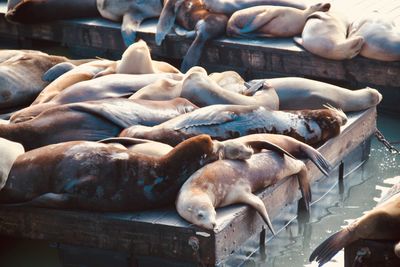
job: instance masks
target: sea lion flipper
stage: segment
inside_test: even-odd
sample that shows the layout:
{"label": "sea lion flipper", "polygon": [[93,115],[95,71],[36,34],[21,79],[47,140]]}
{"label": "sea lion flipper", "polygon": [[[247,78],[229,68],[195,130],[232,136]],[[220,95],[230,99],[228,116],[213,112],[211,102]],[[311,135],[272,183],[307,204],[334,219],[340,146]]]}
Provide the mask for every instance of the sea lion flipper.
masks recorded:
{"label": "sea lion flipper", "polygon": [[51,82],[53,81],[65,73],[71,70],[76,67],[75,65],[69,62],[63,62],[58,64],[57,64],[45,72],[42,77],[42,80],[47,82]]}
{"label": "sea lion flipper", "polygon": [[303,41],[302,37],[301,37],[295,36],[297,37],[293,37],[294,42],[302,47],[303,47]]}
{"label": "sea lion flipper", "polygon": [[124,42],[127,47],[136,41],[136,33],[143,19],[142,20],[141,14],[138,14],[133,10],[124,14],[121,26],[121,31]]}
{"label": "sea lion flipper", "polygon": [[155,39],[157,45],[161,45],[162,42],[167,34],[171,29],[173,26],[175,22],[177,10],[178,10],[180,6],[184,1],[182,0],[168,0],[165,4],[160,15],[157,26]]}
{"label": "sea lion flipper", "polygon": [[277,145],[265,140],[261,141],[257,140],[258,141],[250,141],[246,142],[246,145],[251,147],[252,149],[256,151],[260,151],[263,149],[265,149],[272,150],[281,154],[281,155],[285,155],[284,154],[294,159],[297,159],[293,155],[284,149]]}
{"label": "sea lion flipper", "polygon": [[251,206],[255,209],[256,209],[259,214],[260,214],[264,221],[267,225],[270,230],[273,234],[274,235],[276,234],[269,217],[265,206],[262,200],[257,196],[249,192],[250,193],[244,193],[244,194],[241,199],[241,201]]}
{"label": "sea lion flipper", "polygon": [[303,166],[301,170],[297,173],[297,177],[301,193],[302,197],[303,198],[306,210],[309,211],[309,208],[312,197],[310,183],[308,179],[308,172],[307,168],[303,163]]}
{"label": "sea lion flipper", "polygon": [[348,230],[344,229],[334,234],[327,239],[322,243],[314,250],[310,256],[309,261],[311,262],[315,260],[319,263],[319,266],[321,266],[327,262],[338,252],[344,247],[347,245],[350,238],[350,234]]}
{"label": "sea lion flipper", "polygon": [[182,73],[186,73],[190,68],[198,64],[200,60],[203,48],[207,40],[205,40],[201,38],[199,33],[197,31],[197,35],[195,39],[189,48],[186,54],[183,59],[180,70]]}
{"label": "sea lion flipper", "polygon": [[305,154],[306,157],[312,161],[325,176],[329,176],[330,171],[332,170],[332,166],[331,165],[327,160],[320,152],[313,148],[308,146],[303,146],[302,149],[302,154]]}

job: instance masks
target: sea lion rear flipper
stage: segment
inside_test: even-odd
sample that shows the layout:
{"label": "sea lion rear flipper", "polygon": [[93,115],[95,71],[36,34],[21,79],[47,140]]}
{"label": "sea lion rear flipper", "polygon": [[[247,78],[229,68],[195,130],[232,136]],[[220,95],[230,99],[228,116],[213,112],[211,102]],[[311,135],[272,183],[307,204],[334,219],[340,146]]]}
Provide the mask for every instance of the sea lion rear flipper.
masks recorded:
{"label": "sea lion rear flipper", "polygon": [[265,206],[262,200],[257,196],[249,192],[250,193],[244,193],[244,194],[240,200],[241,201],[251,206],[255,209],[256,209],[259,214],[260,214],[264,221],[267,225],[270,230],[273,234],[274,235],[276,234],[269,217]]}
{"label": "sea lion rear flipper", "polygon": [[309,208],[312,197],[310,184],[308,178],[308,172],[307,167],[303,164],[302,163],[303,166],[301,170],[297,173],[297,177],[301,193],[302,197],[303,198],[306,210],[309,211]]}
{"label": "sea lion rear flipper", "polygon": [[64,62],[57,64],[45,72],[42,77],[42,80],[47,82],[51,82],[53,81],[62,75],[76,67],[75,65],[69,62]]}
{"label": "sea lion rear flipper", "polygon": [[142,16],[133,10],[130,10],[130,11],[124,14],[121,27],[122,36],[125,44],[127,47],[133,43],[135,42],[136,37],[136,33],[143,19]]}
{"label": "sea lion rear flipper", "polygon": [[265,149],[272,150],[281,154],[281,155],[285,155],[284,154],[294,159],[297,159],[292,154],[277,145],[265,140],[261,141],[257,140],[258,141],[249,141],[244,145],[250,146],[256,153],[262,151],[260,150]]}
{"label": "sea lion rear flipper", "polygon": [[320,152],[313,148],[308,146],[304,146],[303,148],[302,146],[302,154],[305,154],[306,157],[312,161],[325,176],[329,176],[330,171],[332,170],[332,166],[331,165],[327,160]]}
{"label": "sea lion rear flipper", "polygon": [[316,248],[312,253],[309,259],[310,262],[314,261],[314,260],[318,262],[320,267],[321,266],[327,262],[338,252],[343,248],[350,243],[351,236],[350,232],[346,229],[344,229],[334,234],[327,239]]}
{"label": "sea lion rear flipper", "polygon": [[169,31],[170,31],[173,26],[175,22],[176,16],[177,11],[181,5],[184,1],[185,0],[168,0],[165,4],[160,15],[157,26],[155,39],[157,45],[161,45],[162,42]]}

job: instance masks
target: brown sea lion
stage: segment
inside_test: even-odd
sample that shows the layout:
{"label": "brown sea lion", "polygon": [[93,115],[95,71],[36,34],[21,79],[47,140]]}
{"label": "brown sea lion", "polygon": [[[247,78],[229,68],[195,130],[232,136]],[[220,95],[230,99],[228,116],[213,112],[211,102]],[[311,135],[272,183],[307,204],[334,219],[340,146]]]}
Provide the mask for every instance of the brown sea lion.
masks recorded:
{"label": "brown sea lion", "polygon": [[255,6],[264,5],[284,6],[291,7],[303,10],[307,8],[308,4],[307,2],[296,0],[203,0],[205,6],[209,11],[217,13],[221,13],[225,14],[230,15],[237,11]]}
{"label": "brown sea lion", "polygon": [[319,4],[312,5],[305,10],[301,10],[293,7],[273,6],[261,5],[263,6],[256,6],[240,10],[233,13],[228,22],[226,31],[228,35],[232,36],[247,37],[292,37],[301,34],[307,19],[313,12],[320,11],[325,12],[330,9],[330,3],[317,3]]}
{"label": "brown sea lion", "polygon": [[134,43],[136,37],[136,33],[142,21],[148,18],[158,17],[161,13],[163,5],[163,0],[145,0],[147,1],[139,0],[97,0],[97,6],[98,10],[102,17],[113,21],[122,22],[121,29],[122,34],[125,45],[129,46],[130,44]]}
{"label": "brown sea lion", "polygon": [[27,151],[45,145],[66,141],[79,140],[97,141],[105,138],[117,136],[123,129],[136,124],[151,125],[155,125],[175,117],[183,113],[189,112],[196,108],[194,105],[185,99],[177,99],[169,101],[159,101],[133,100],[118,98],[108,99],[68,104],[55,107],[46,110],[36,117],[30,120],[23,122],[0,125],[0,137],[21,143]]}
{"label": "brown sea lion", "polygon": [[32,119],[48,108],[64,104],[105,99],[108,98],[128,97],[143,87],[158,80],[167,78],[170,79],[182,79],[181,75],[170,73],[151,74],[142,74],[138,75],[128,74],[112,74],[90,80],[79,82],[68,87],[61,91],[48,102],[32,105],[16,112],[11,116],[10,121],[16,123]]}
{"label": "brown sea lion", "polygon": [[388,240],[400,241],[400,184],[396,184],[392,188],[377,206],[360,217],[353,222],[331,236],[319,245],[313,252],[310,257],[310,261],[316,260],[320,266],[327,262],[340,250],[346,246],[359,239]]}
{"label": "brown sea lion", "polygon": [[347,31],[349,24],[340,14],[331,11],[329,12],[316,12],[310,15],[308,18],[302,33],[302,38],[296,37],[293,40],[310,52],[321,57],[338,60],[350,59],[358,55],[363,46],[364,40],[361,36],[357,36],[347,37]]}
{"label": "brown sea lion", "polygon": [[[76,83],[94,78],[116,73],[123,74],[135,74],[158,73],[162,73],[166,72],[171,73],[180,73],[177,69],[171,65],[165,62],[157,61],[152,61],[148,45],[142,40],[141,40],[129,46],[124,52],[120,60],[116,61],[102,59],[83,64],[65,73],[58,77],[45,88],[43,90],[33,103],[34,104],[44,103],[49,101],[66,88]],[[48,71],[51,72],[57,72],[57,65]]]}
{"label": "brown sea lion", "polygon": [[272,111],[263,107],[255,106],[229,105],[212,105],[195,110],[187,114],[180,115],[175,118],[158,125],[152,127],[138,126],[133,126],[126,129],[121,132],[120,136],[125,137],[131,137],[147,139],[175,145],[184,140],[193,136],[203,133],[210,135],[213,139],[220,140],[225,140],[255,133],[276,133],[291,136],[301,141],[314,146],[321,144],[340,133],[340,126],[344,124],[347,120],[346,115],[342,112],[333,109],[311,110],[305,110],[294,113],[279,111]]}
{"label": "brown sea lion", "polygon": [[0,157],[0,190],[5,185],[8,176],[12,166],[17,157],[25,152],[23,147],[21,144],[14,142],[8,140],[3,138],[0,138],[0,152],[1,150]]}
{"label": "brown sea lion", "polygon": [[228,19],[226,15],[218,13],[212,13],[207,10],[201,0],[166,0],[158,22],[156,32],[156,44],[160,45],[173,26],[175,21],[187,30],[192,31],[188,36],[196,36],[183,59],[180,71],[185,72],[193,66],[197,65],[200,59],[202,51],[207,41],[223,34],[225,30]]}
{"label": "brown sea lion", "polygon": [[294,77],[285,77],[281,78],[278,78],[255,80],[249,82],[248,86],[253,86],[256,84],[264,81],[274,88],[278,96],[279,102],[279,110],[286,110],[317,109],[323,108],[327,104],[331,105],[344,111],[345,112],[363,110],[378,105],[382,99],[382,95],[375,89],[367,87],[367,88],[357,90],[353,90],[310,79]]}
{"label": "brown sea lion", "polygon": [[390,20],[386,17],[378,12],[372,12],[362,16],[350,24],[349,29],[349,37],[361,36],[364,40],[364,44],[359,54],[368,58],[384,61],[400,61],[400,30],[393,20]]}
{"label": "brown sea lion", "polygon": [[75,18],[86,17],[98,17],[100,15],[96,7],[96,0],[78,0],[74,1],[68,0],[8,0],[7,8],[6,19],[13,22],[28,23],[35,23],[55,20]]}
{"label": "brown sea lion", "polygon": [[0,114],[7,113],[16,109],[29,105],[48,83],[48,82],[41,80],[44,73],[57,64],[64,62],[71,62],[75,64],[80,64],[89,60],[70,60],[65,57],[48,55],[48,54],[37,51],[27,50],[0,50]]}
{"label": "brown sea lion", "polygon": [[[204,165],[222,157],[229,158],[228,154],[219,152],[224,151],[224,145],[206,135],[200,135],[187,140],[174,147],[169,153],[161,157],[154,157],[132,152],[120,144],[106,144],[83,141],[75,141],[46,146],[28,152],[18,157],[12,168],[6,185],[0,192],[0,203],[14,203],[29,202],[22,205],[28,204],[42,207],[82,209],[100,211],[129,211],[142,210],[164,206],[172,204],[180,187],[189,176]],[[250,150],[247,146],[236,144],[243,149]],[[251,157],[250,152],[245,159]]]}

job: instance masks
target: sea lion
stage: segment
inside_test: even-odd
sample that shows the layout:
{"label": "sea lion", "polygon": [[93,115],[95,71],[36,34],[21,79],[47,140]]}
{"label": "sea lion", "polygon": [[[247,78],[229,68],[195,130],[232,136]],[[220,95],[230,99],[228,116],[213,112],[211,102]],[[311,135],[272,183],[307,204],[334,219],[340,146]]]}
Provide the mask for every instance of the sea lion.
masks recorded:
{"label": "sea lion", "polygon": [[302,33],[301,38],[297,37],[294,37],[294,41],[310,52],[321,57],[338,60],[350,59],[358,55],[363,45],[364,41],[363,37],[357,36],[347,37],[347,31],[349,24],[340,14],[331,11],[327,12],[320,12],[320,11],[312,14],[308,17]]}
{"label": "sea lion", "polygon": [[246,91],[246,86],[244,85],[245,81],[244,80],[237,72],[233,71],[226,71],[222,72],[216,72],[209,74],[209,77],[221,87],[230,91],[239,93],[244,94],[244,91]]}
{"label": "sea lion", "polygon": [[233,13],[228,22],[226,31],[228,36],[249,37],[292,37],[301,34],[308,16],[317,11],[327,12],[330,8],[330,3],[319,3],[306,8],[308,9],[303,10],[291,7],[275,6],[269,6],[265,5],[252,7],[240,10]]}
{"label": "sea lion", "polygon": [[[307,175],[307,169],[304,163],[291,157],[283,157],[284,154],[279,150],[275,150],[252,155],[247,161],[222,160],[211,163],[203,167],[194,173],[184,184],[178,194],[176,202],[176,207],[179,214],[188,221],[196,225],[209,229],[213,229],[216,225],[216,215],[215,208],[225,206],[236,203],[243,203],[248,204],[256,209],[273,232],[271,224],[264,204],[261,199],[252,193],[260,190],[274,183],[283,178],[294,174],[298,175],[299,184],[306,204],[307,210],[311,199],[310,187]],[[286,151],[297,156],[307,156],[327,175],[330,169],[330,165],[318,151],[307,145],[287,136],[267,134],[254,134],[230,140],[236,143],[247,143],[251,141],[259,141],[264,140],[274,144]],[[280,147],[281,143],[284,147]]]}
{"label": "sea lion", "polygon": [[65,0],[8,0],[7,8],[6,19],[13,22],[26,23],[35,23],[55,20],[75,18],[86,17],[98,17],[100,15],[96,7],[96,0],[81,0],[75,1]]}
{"label": "sea lion", "polygon": [[332,235],[319,245],[313,252],[310,257],[310,262],[316,260],[320,266],[327,262],[340,250],[346,246],[359,239],[388,240],[400,241],[400,183],[393,186],[388,192],[386,196],[378,203],[376,207],[369,211],[341,230]]}
{"label": "sea lion", "polygon": [[118,0],[120,1],[112,0],[97,0],[97,6],[98,10],[102,17],[113,21],[122,22],[121,29],[122,34],[125,45],[128,46],[134,42],[136,38],[136,33],[142,21],[148,18],[158,17],[161,13],[163,5],[163,0]]}
{"label": "sea lion", "polygon": [[182,75],[171,73],[155,73],[151,74],[142,74],[138,75],[130,74],[112,74],[89,80],[76,83],[66,88],[53,97],[49,102],[32,105],[18,111],[11,116],[10,121],[14,123],[22,122],[31,119],[35,117],[45,110],[58,105],[80,102],[98,100],[109,98],[128,97],[146,85],[151,84],[158,80],[167,78],[170,79],[182,79]]}
{"label": "sea lion", "polygon": [[308,144],[316,146],[321,144],[340,133],[340,126],[346,123],[347,119],[346,115],[340,111],[332,109],[310,110],[305,110],[292,113],[280,111],[272,111],[263,107],[255,106],[229,105],[212,105],[195,110],[187,114],[184,114],[158,125],[152,127],[138,126],[132,126],[122,131],[120,137],[130,137],[147,139],[175,145],[183,140],[202,133],[209,134],[213,139],[220,140],[225,140],[255,133],[275,133],[288,135]]}
{"label": "sea lion", "polygon": [[254,6],[265,5],[284,6],[291,7],[303,10],[307,8],[308,4],[304,1],[292,0],[203,0],[205,6],[210,12],[221,13],[225,14],[230,15],[239,10],[252,7]]}
{"label": "sea lion", "polygon": [[278,96],[279,102],[279,110],[286,110],[317,109],[323,108],[327,104],[343,110],[344,112],[359,111],[378,105],[382,99],[382,95],[375,89],[367,87],[363,89],[356,90],[352,90],[326,83],[310,79],[294,77],[285,77],[281,78],[274,78],[249,81],[248,86],[250,87],[256,84],[264,81],[274,88]]}
{"label": "sea lion", "polygon": [[105,138],[117,136],[123,129],[136,124],[151,125],[155,125],[175,117],[183,113],[189,112],[196,108],[194,105],[185,99],[177,99],[170,101],[158,101],[136,100],[117,98],[75,103],[57,106],[46,110],[39,115],[32,119],[24,122],[0,125],[0,137],[21,143],[27,151],[45,145],[66,141],[77,140],[82,140],[97,141]]}
{"label": "sea lion", "polygon": [[[204,72],[198,71],[198,67],[194,67],[189,70],[182,81],[164,79],[149,85],[139,90],[130,97],[132,99],[165,100],[172,99],[176,97],[182,97],[187,99],[199,107],[203,107],[216,104],[245,105],[257,105],[272,109],[278,109],[279,105],[278,97],[274,89],[265,82],[255,83],[252,88],[246,90],[246,92],[238,93],[223,88],[215,82]],[[247,94],[245,93],[251,91],[251,93]]]}
{"label": "sea lion", "polygon": [[42,77],[44,73],[57,64],[64,62],[71,62],[75,64],[80,64],[89,60],[70,60],[65,57],[48,55],[48,54],[37,51],[27,50],[0,50],[0,114],[7,113],[28,105],[32,102],[48,83],[42,80]]}
{"label": "sea lion", "polygon": [[368,58],[384,61],[400,61],[400,32],[399,28],[394,21],[389,19],[376,11],[362,16],[351,23],[349,27],[349,37],[360,36],[364,39],[364,44],[359,54]]}
{"label": "sea lion", "polygon": [[23,147],[21,144],[14,142],[8,140],[3,138],[0,138],[0,152],[1,150],[0,157],[0,190],[5,185],[8,176],[12,166],[17,157],[25,152]]}
{"label": "sea lion", "polygon": [[[106,144],[84,141],[74,141],[46,146],[28,152],[18,157],[12,168],[6,185],[0,192],[0,203],[19,203],[44,207],[81,209],[99,211],[130,211],[143,210],[165,206],[172,204],[180,187],[189,176],[204,165],[220,158],[230,158],[227,153],[219,153],[224,150],[224,145],[206,135],[199,135],[183,142],[176,146],[167,154],[161,157],[154,157],[132,152],[120,144]],[[246,150],[251,150],[246,145],[230,143]],[[244,159],[249,158],[252,153],[248,153]]]}
{"label": "sea lion", "polygon": [[188,31],[193,31],[186,36],[195,38],[183,59],[181,66],[181,71],[185,72],[193,66],[197,65],[200,59],[202,51],[207,41],[221,35],[225,32],[226,26],[228,19],[226,15],[218,13],[212,13],[207,10],[201,0],[166,0],[157,25],[155,41],[157,45],[161,45],[167,33],[170,31],[174,24],[175,20]]}
{"label": "sea lion", "polygon": [[[124,52],[120,60],[116,61],[102,59],[83,64],[65,73],[58,77],[43,90],[33,103],[36,104],[48,102],[64,89],[78,82],[88,80],[106,75],[118,73],[121,74],[135,74],[158,73],[162,73],[166,72],[173,73],[180,73],[177,69],[171,65],[165,62],[155,61],[152,60],[148,46],[143,40],[141,40],[129,46]],[[48,72],[57,72],[53,70],[60,66],[55,66]]]}

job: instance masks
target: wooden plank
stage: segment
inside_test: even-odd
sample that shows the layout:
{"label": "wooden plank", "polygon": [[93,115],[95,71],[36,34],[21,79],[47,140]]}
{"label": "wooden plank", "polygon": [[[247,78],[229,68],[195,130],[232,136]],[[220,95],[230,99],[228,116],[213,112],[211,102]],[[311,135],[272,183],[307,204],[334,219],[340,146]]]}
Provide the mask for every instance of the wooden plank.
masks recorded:
{"label": "wooden plank", "polygon": [[[254,210],[242,205],[238,205],[219,210],[217,219],[218,225],[216,231],[207,231],[190,225],[178,216],[176,212],[170,208],[161,210],[132,213],[103,213],[63,210],[56,210],[21,207],[0,207],[0,234],[31,239],[38,239],[72,245],[127,252],[135,257],[145,257],[149,256],[176,261],[199,262],[212,265],[223,261],[249,237],[260,231],[263,223]],[[366,141],[375,129],[376,109],[369,109],[367,111],[351,114],[349,122],[342,130],[342,134],[323,145],[319,149],[327,158],[334,165],[361,143]],[[291,218],[277,216],[281,208],[290,203],[299,199],[297,181],[290,176],[276,185],[268,188],[259,194],[266,204],[276,229],[280,229],[282,224]],[[307,162],[310,173],[310,180],[313,182],[321,178],[321,174],[311,163]],[[293,209],[298,208],[295,202]]]}

